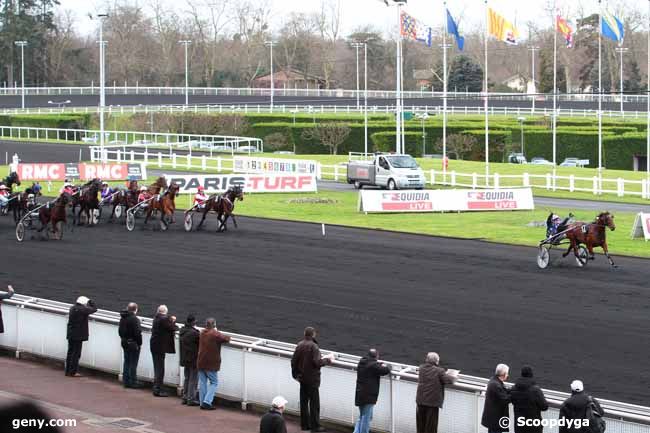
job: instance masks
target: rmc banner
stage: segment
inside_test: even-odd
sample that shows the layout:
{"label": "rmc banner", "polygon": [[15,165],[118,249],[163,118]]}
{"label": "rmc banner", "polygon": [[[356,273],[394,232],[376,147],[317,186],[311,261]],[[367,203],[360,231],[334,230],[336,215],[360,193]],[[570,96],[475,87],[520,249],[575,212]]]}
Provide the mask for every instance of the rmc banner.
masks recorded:
{"label": "rmc banner", "polygon": [[109,163],[105,164],[93,163],[20,163],[17,168],[17,172],[21,180],[42,181],[62,181],[66,179],[71,179],[88,180],[96,178],[109,181],[114,180],[146,180],[146,169],[141,163]]}
{"label": "rmc banner", "polygon": [[389,213],[416,212],[478,211],[530,210],[534,210],[534,205],[532,189],[528,188],[521,189],[473,190],[410,190],[396,191],[362,190],[359,196],[359,211],[368,213],[377,212]]}
{"label": "rmc banner", "polygon": [[318,165],[317,161],[267,158],[249,157],[235,156],[233,162],[233,171],[236,173],[285,173],[308,174],[313,174],[318,176]]}
{"label": "rmc banner", "polygon": [[316,176],[312,174],[296,175],[298,174],[266,174],[262,175],[244,174],[206,175],[175,175],[164,175],[169,182],[179,185],[181,193],[196,193],[198,186],[203,186],[207,193],[220,193],[225,191],[230,187],[237,185],[241,185],[246,193],[280,193],[303,192],[317,192]]}

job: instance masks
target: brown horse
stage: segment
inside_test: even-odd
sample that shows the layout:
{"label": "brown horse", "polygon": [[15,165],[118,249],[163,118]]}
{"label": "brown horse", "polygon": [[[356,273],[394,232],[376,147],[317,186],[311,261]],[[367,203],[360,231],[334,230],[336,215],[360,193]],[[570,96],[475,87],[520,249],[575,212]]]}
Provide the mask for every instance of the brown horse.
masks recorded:
{"label": "brown horse", "polygon": [[243,188],[239,185],[236,186],[230,187],[224,194],[211,196],[206,202],[204,208],[200,209],[202,213],[202,218],[197,230],[201,228],[205,220],[207,215],[210,211],[214,211],[217,215],[219,223],[217,226],[217,232],[222,232],[227,230],[226,221],[231,217],[236,229],[237,227],[236,219],[233,214],[236,199],[237,200],[243,201],[244,197],[243,192]]}
{"label": "brown horse", "polygon": [[146,226],[150,217],[154,211],[159,211],[161,215],[160,220],[160,226],[162,230],[166,230],[169,224],[175,222],[174,213],[176,209],[175,200],[179,190],[179,186],[176,184],[171,184],[166,192],[162,195],[151,200],[147,209],[144,225]]}
{"label": "brown horse", "polygon": [[138,203],[138,182],[135,180],[131,180],[128,185],[127,189],[119,189],[112,198],[111,202],[113,206],[112,209],[111,214],[109,218],[109,222],[112,222],[115,216],[115,211],[118,206],[123,206],[124,210],[130,208],[134,206]]}
{"label": "brown horse", "polygon": [[63,224],[67,222],[67,213],[66,208],[71,201],[71,197],[68,193],[63,193],[53,202],[39,209],[39,219],[41,223],[41,228],[37,230],[40,233],[51,224],[52,228],[51,232],[54,239],[61,240],[63,233]]}
{"label": "brown horse", "polygon": [[25,213],[29,211],[29,209],[35,205],[35,201],[37,197],[41,196],[41,186],[37,183],[33,183],[31,187],[27,188],[24,192],[17,192],[12,195],[8,206],[8,210],[12,211],[15,223],[17,223]]}
{"label": "brown horse", "polygon": [[582,244],[586,245],[589,255],[589,260],[594,260],[594,247],[601,247],[609,262],[612,267],[617,267],[614,263],[608,252],[608,247],[606,239],[606,227],[613,231],[616,229],[614,221],[614,216],[607,212],[602,212],[596,218],[594,222],[588,224],[581,222],[577,222],[571,225],[566,233],[566,237],[570,240],[570,245],[567,251],[562,255],[565,257],[573,250],[575,255],[579,260],[579,245]]}
{"label": "brown horse", "polygon": [[[94,218],[92,216],[96,210],[99,210],[99,203],[98,194],[102,184],[101,179],[96,178],[83,185],[80,189],[78,194],[72,199],[73,217],[73,221],[79,225],[82,225],[81,217],[82,213],[85,213],[87,226],[92,226]],[[80,208],[78,214],[75,216],[74,209],[78,204]]]}

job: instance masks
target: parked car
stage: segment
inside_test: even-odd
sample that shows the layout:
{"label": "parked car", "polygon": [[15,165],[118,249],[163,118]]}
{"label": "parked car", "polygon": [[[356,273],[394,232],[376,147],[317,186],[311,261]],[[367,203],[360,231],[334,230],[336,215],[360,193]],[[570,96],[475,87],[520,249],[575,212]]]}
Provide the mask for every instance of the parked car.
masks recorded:
{"label": "parked car", "polygon": [[132,143],[133,145],[146,146],[150,146],[155,144],[152,141],[148,140],[137,140]]}
{"label": "parked car", "polygon": [[212,151],[217,152],[226,153],[230,153],[232,152],[232,148],[228,146],[224,145],[217,145],[212,147]]}
{"label": "parked car", "polygon": [[377,154],[371,159],[367,159],[355,161],[350,160],[347,167],[347,182],[354,185],[355,189],[360,189],[364,186],[377,186],[391,190],[402,189],[423,189],[426,183],[425,174],[414,158],[409,155],[403,154]]}
{"label": "parked car", "polygon": [[528,162],[527,161],[525,157],[522,153],[511,153],[508,157],[508,161],[509,163],[518,164],[525,164]]}
{"label": "parked car", "polygon": [[590,160],[586,159],[581,159],[573,157],[569,157],[564,159],[564,161],[559,165],[562,167],[583,167],[588,165]]}
{"label": "parked car", "polygon": [[259,151],[256,146],[239,146],[235,151],[239,153],[258,153]]}
{"label": "parked car", "polygon": [[84,143],[97,143],[99,140],[99,136],[96,134],[94,134],[94,135],[82,137],[81,140]]}
{"label": "parked car", "polygon": [[272,153],[276,154],[283,155],[292,155],[296,154],[292,151],[275,151]]}
{"label": "parked car", "polygon": [[530,164],[537,165],[553,165],[553,163],[542,157],[535,157],[531,159]]}

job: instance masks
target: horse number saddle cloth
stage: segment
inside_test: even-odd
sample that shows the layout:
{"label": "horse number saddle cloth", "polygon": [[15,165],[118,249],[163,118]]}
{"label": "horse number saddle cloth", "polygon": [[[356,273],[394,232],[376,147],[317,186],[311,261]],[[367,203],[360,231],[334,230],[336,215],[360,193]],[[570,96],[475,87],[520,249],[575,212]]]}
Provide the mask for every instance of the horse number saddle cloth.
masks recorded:
{"label": "horse number saddle cloth", "polygon": [[581,230],[583,234],[587,234],[589,230],[588,225],[582,225],[581,228]]}

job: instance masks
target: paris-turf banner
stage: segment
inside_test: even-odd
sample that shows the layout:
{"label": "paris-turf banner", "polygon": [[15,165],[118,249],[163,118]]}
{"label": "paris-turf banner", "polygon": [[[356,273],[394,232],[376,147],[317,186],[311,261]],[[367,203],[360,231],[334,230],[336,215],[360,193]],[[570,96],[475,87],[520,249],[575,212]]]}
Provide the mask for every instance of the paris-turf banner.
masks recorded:
{"label": "paris-turf banner", "polygon": [[96,178],[108,181],[127,180],[146,180],[146,169],[141,163],[108,163],[104,164],[98,163],[20,163],[17,167],[17,172],[21,180],[32,181],[62,181],[66,179],[75,180],[88,180]]}
{"label": "paris-turf banner", "polygon": [[362,212],[381,212],[385,213],[474,211],[534,210],[534,203],[532,191],[529,187],[519,189],[477,190],[406,190],[396,191],[364,190],[360,191],[358,210]]}
{"label": "paris-turf banner", "polygon": [[165,176],[168,182],[177,184],[180,188],[179,193],[196,193],[198,187],[203,186],[207,193],[220,193],[225,191],[230,187],[238,185],[242,186],[245,193],[276,193],[307,192],[317,192],[317,186],[315,174],[235,174],[213,175],[185,175],[167,174]]}

